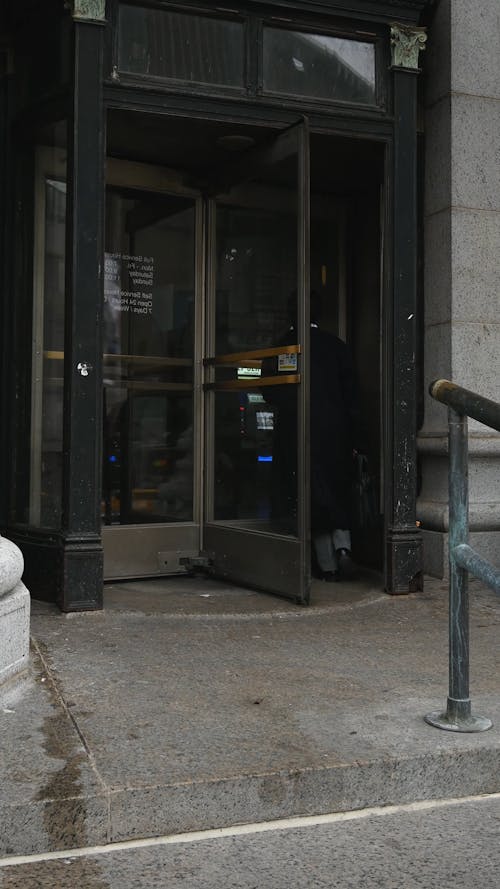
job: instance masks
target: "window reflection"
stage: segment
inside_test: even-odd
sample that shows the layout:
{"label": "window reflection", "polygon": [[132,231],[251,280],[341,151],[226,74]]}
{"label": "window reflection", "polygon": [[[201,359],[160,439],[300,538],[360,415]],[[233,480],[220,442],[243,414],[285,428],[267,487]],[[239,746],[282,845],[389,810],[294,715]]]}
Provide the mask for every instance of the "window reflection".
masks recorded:
{"label": "window reflection", "polygon": [[282,29],[265,27],[263,49],[263,87],[267,91],[331,100],[337,100],[373,104],[375,100],[375,49],[374,44],[324,35],[298,32]]}
{"label": "window reflection", "polygon": [[[35,220],[34,247],[32,360],[30,461],[29,482],[29,523],[36,527],[57,528],[61,526],[62,508],[63,402],[64,380],[64,325],[66,206],[66,149],[48,145],[39,145],[36,150],[34,210]],[[66,129],[62,123],[48,135],[56,141],[63,143]]]}
{"label": "window reflection", "polygon": [[204,83],[243,87],[244,77],[244,31],[240,22],[195,15],[123,5],[120,10],[119,42],[119,67],[121,71],[198,83]]}
{"label": "window reflection", "polygon": [[[294,188],[261,188],[262,208],[219,205],[217,209],[216,346],[217,356],[243,353],[241,358],[222,359],[215,369],[216,388],[214,410],[214,520],[249,529],[295,536],[297,505],[297,444],[298,398],[296,385],[268,385],[289,372],[290,367],[284,360],[288,353],[286,346],[296,345],[296,312],[297,226]],[[282,347],[282,362],[277,355],[258,358],[244,353]],[[293,370],[297,371],[299,354],[292,354]],[[279,182],[278,167],[273,167],[274,181]],[[222,391],[235,384],[239,387],[236,391]],[[285,170],[281,170],[281,179],[285,181]]]}
{"label": "window reflection", "polygon": [[43,371],[41,398],[41,458],[40,501],[32,500],[32,513],[33,525],[38,517],[41,527],[58,527],[61,519],[62,473],[63,405],[64,300],[65,244],[66,183],[52,179],[45,179],[45,258],[44,268]]}
{"label": "window reflection", "polygon": [[215,392],[215,455],[214,516],[216,521],[228,521],[240,527],[289,535],[296,535],[297,480],[297,386],[272,386],[261,391]]}
{"label": "window reflection", "polygon": [[290,298],[296,287],[296,253],[297,225],[295,215],[279,210],[219,206],[217,212],[217,281],[216,304],[216,350],[217,354],[269,346],[278,341],[287,331],[295,320],[295,304],[291,309]]}
{"label": "window reflection", "polygon": [[195,211],[193,200],[109,189],[107,194],[104,315],[104,414],[103,519],[106,524],[116,524],[190,521],[193,516],[193,354],[194,332],[194,245]]}

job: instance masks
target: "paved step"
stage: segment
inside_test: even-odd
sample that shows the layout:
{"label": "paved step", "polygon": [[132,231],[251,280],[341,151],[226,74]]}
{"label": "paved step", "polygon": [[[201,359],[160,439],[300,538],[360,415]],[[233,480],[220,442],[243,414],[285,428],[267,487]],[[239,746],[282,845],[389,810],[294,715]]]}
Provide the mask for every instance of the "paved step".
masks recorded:
{"label": "paved step", "polygon": [[347,586],[321,584],[309,609],[212,582],[199,580],[108,588],[104,613],[63,616],[49,606],[36,605],[32,619],[33,647],[30,675],[19,685],[3,693],[0,703],[3,760],[0,764],[0,854],[25,854],[260,821],[500,791],[499,601],[489,592],[476,589],[471,610],[473,710],[494,719],[494,729],[479,735],[457,735],[432,729],[422,720],[425,713],[445,704],[447,689],[446,595],[442,584],[428,583],[425,593],[390,599],[370,581]]}
{"label": "paved step", "polygon": [[56,855],[20,860],[0,860],[0,885],[5,889],[146,889],[156,886],[171,889],[217,889],[221,887],[289,889],[307,887],[377,889],[381,887],[439,887],[443,889],[497,889],[500,864],[500,845],[498,841],[499,796],[461,801],[415,804],[337,816],[282,821],[226,830],[138,841],[119,845],[81,850],[77,855],[60,857]]}

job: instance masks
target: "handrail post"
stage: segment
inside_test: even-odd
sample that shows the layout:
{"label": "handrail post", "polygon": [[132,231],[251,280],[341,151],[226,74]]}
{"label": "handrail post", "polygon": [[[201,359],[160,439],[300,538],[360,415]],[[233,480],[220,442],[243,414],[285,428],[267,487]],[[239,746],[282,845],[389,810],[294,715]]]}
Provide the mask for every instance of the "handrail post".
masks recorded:
{"label": "handrail post", "polygon": [[469,694],[469,617],[468,572],[456,563],[454,556],[454,550],[457,545],[468,542],[469,533],[468,520],[468,464],[467,417],[457,413],[453,408],[448,407],[449,436],[449,565],[450,591],[449,624],[450,637],[449,658],[449,694],[447,708],[447,717],[453,722],[469,718],[471,714],[471,704]]}
{"label": "handrail post", "polygon": [[489,729],[493,723],[485,717],[472,715],[469,693],[469,621],[468,570],[459,564],[455,556],[456,547],[468,543],[469,526],[468,511],[468,431],[467,416],[448,406],[449,441],[449,691],[446,712],[434,711],[425,716],[426,722],[441,729],[458,732],[477,732]]}

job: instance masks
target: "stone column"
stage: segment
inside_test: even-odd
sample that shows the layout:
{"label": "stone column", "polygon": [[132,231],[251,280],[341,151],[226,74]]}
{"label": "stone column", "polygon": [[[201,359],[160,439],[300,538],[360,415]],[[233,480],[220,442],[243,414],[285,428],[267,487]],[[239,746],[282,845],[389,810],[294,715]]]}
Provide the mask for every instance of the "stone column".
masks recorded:
{"label": "stone column", "polygon": [[29,654],[30,598],[28,591],[21,581],[24,565],[22,553],[16,545],[4,537],[0,537],[0,688],[5,681],[22,672],[27,668]]}
{"label": "stone column", "polygon": [[[425,384],[442,377],[500,402],[500,67],[498,61],[498,40],[500,32],[500,7],[497,0],[486,0],[474,5],[467,0],[440,0],[431,26],[426,64],[425,288]],[[422,470],[422,483],[417,514],[423,526],[425,571],[438,576],[447,574],[448,493],[447,488],[447,409],[427,397],[424,423],[418,441]],[[500,564],[500,434],[469,420],[470,544],[496,565]]]}

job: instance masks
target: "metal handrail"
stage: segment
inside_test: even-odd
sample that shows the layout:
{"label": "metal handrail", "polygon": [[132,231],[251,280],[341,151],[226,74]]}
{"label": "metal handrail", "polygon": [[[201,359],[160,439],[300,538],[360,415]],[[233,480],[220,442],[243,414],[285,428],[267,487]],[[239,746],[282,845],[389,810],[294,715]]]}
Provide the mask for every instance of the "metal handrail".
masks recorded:
{"label": "metal handrail", "polygon": [[454,409],[459,415],[470,417],[500,432],[500,404],[484,397],[444,379],[439,379],[430,384],[429,391],[432,397]]}
{"label": "metal handrail", "polygon": [[469,693],[469,626],[468,573],[472,574],[500,594],[500,571],[476,553],[468,544],[469,527],[468,508],[468,447],[467,418],[471,417],[500,432],[500,405],[473,392],[446,380],[437,380],[430,385],[429,390],[432,397],[448,406],[449,446],[449,691],[446,712],[434,711],[425,716],[426,722],[441,729],[459,732],[477,732],[489,729],[493,724],[488,718],[472,714]]}

